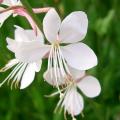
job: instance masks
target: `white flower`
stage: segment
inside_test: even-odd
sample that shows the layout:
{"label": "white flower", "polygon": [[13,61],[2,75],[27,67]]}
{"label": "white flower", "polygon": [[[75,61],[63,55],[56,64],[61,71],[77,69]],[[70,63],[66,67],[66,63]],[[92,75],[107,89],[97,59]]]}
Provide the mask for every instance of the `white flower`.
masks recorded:
{"label": "white flower", "polygon": [[42,61],[41,59],[37,59],[33,61],[30,59],[35,56],[33,55],[35,54],[29,54],[28,57],[28,61],[22,61],[18,58],[17,58],[16,54],[21,52],[20,51],[22,50],[22,52],[29,50],[32,52],[32,49],[34,49],[34,46],[39,46],[43,45],[44,40],[41,32],[36,36],[33,30],[25,30],[19,27],[17,27],[15,31],[15,40],[8,38],[7,37],[8,49],[15,53],[16,58],[10,61],[5,67],[0,70],[2,72],[4,72],[9,69],[15,66],[13,70],[8,76],[0,85],[2,86],[6,81],[10,82],[12,79],[11,89],[14,84],[17,88],[19,84],[20,85],[20,89],[24,89],[25,88],[29,85],[31,84],[34,79],[35,75],[35,72],[39,72],[41,68]]}
{"label": "white flower", "polygon": [[77,88],[81,90],[84,95],[90,98],[93,98],[99,95],[101,91],[101,87],[98,80],[95,77],[88,75],[85,74],[85,71],[79,71],[75,69],[71,68],[69,68],[72,76],[67,75],[69,76],[64,77],[65,80],[62,81],[66,82],[65,81],[67,82],[67,86],[63,95],[63,96],[58,103],[57,108],[61,106],[62,107],[63,107],[66,113],[66,111],[73,117],[79,115],[83,110],[84,106],[84,102],[82,97],[78,91],[77,92]]}
{"label": "white flower", "polygon": [[[65,76],[66,74],[70,74],[69,67],[68,69],[67,63],[69,65],[74,68],[81,70],[85,70],[90,68],[96,65],[97,64],[97,60],[96,56],[92,50],[86,45],[82,43],[78,43],[78,41],[82,40],[85,36],[87,31],[88,22],[87,17],[85,13],[81,11],[75,12],[72,13],[65,18],[61,24],[61,22],[60,18],[54,9],[51,9],[47,14],[44,19],[43,22],[43,27],[46,37],[51,44],[51,48],[48,61],[48,72],[53,66],[54,70],[52,71],[51,72],[51,79],[52,79],[58,84],[60,80],[61,82],[60,76]],[[73,43],[65,46],[61,46],[59,45],[63,43]],[[53,79],[53,78],[53,73],[54,71],[55,79]]]}
{"label": "white flower", "polygon": [[[43,27],[45,35],[47,39],[52,45],[53,52],[59,52],[60,56],[60,57],[64,56],[62,57],[64,58],[60,58],[66,60],[69,65],[77,69],[81,70],[85,70],[90,68],[96,65],[97,64],[97,60],[96,56],[93,52],[89,47],[82,43],[79,43],[77,42],[83,40],[87,32],[88,22],[88,21],[87,17],[85,13],[81,11],[74,12],[69,15],[64,19],[62,23],[61,22],[60,18],[54,9],[51,9],[46,15],[43,21]],[[59,45],[63,43],[67,44],[69,43],[73,43],[72,44],[65,46],[61,46]],[[60,54],[62,52],[63,55]],[[59,50],[60,48],[60,52]]]}
{"label": "white flower", "polygon": [[[8,11],[0,13],[0,27],[2,27],[2,26],[6,19],[7,21],[8,17],[10,17],[13,13],[13,16],[16,16],[16,14],[14,14],[14,10],[8,10]],[[9,7],[17,5],[22,5],[20,1],[21,0],[3,0],[3,2],[1,4],[9,6]],[[2,7],[1,8],[0,6],[0,11],[2,11],[6,9]]]}
{"label": "white flower", "polygon": [[[45,35],[48,40],[50,44],[41,46],[42,47],[34,46],[34,50],[32,52],[30,51],[23,51],[25,52],[19,51],[23,53],[21,54],[17,54],[17,57],[23,61],[26,61],[28,58],[29,54],[34,54],[34,57],[31,58],[33,61],[39,58],[39,59],[46,55],[48,55],[48,66],[47,71],[51,70],[52,67],[53,69],[54,67],[53,71],[51,71],[51,78],[49,79],[52,79],[54,73],[55,77],[54,82],[56,82],[58,84],[59,79],[58,81],[59,76],[65,76],[66,74],[70,74],[67,64],[74,68],[81,70],[85,70],[91,68],[97,64],[97,58],[93,51],[86,45],[83,43],[77,43],[85,37],[87,30],[88,22],[87,17],[85,13],[81,11],[71,13],[71,14],[64,19],[62,23],[61,22],[60,18],[57,13],[54,9],[51,9],[46,15],[43,21],[43,28]],[[64,44],[68,43],[72,43],[73,44],[66,45],[62,45],[64,42]]]}

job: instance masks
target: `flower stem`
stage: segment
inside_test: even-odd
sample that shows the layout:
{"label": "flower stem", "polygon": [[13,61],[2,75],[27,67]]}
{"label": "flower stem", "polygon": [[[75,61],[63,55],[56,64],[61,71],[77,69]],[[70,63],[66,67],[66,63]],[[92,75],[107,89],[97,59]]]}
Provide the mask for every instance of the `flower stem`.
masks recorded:
{"label": "flower stem", "polygon": [[32,9],[27,0],[21,0],[22,5],[24,6],[28,13],[32,18],[38,27],[39,29],[43,26],[42,25],[40,21],[34,13]]}

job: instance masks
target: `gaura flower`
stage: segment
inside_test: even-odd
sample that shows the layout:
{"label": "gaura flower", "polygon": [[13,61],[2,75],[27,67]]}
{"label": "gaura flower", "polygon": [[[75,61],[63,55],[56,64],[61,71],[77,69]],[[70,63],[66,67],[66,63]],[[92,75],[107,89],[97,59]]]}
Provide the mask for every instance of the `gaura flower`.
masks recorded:
{"label": "gaura flower", "polygon": [[[61,105],[62,109],[63,107],[66,114],[67,111],[73,118],[74,120],[75,118],[73,117],[78,115],[83,111],[84,105],[83,97],[81,95],[78,91],[77,89],[81,90],[82,93],[86,96],[90,98],[93,98],[99,95],[101,91],[101,87],[99,82],[95,77],[88,75],[86,75],[85,71],[80,71],[76,69],[74,69],[70,67],[69,68],[71,75],[69,75],[62,77],[61,75],[61,78],[63,82],[58,84],[63,86],[65,83],[65,89],[64,87],[62,88],[64,91],[63,95],[60,99],[57,105],[56,109],[58,109]],[[46,74],[46,81],[49,81],[49,84],[53,84],[52,79],[51,82],[49,78],[50,76],[50,72],[49,72],[47,73]],[[54,86],[57,86],[55,83]]]}
{"label": "gaura flower", "polygon": [[35,54],[30,54],[28,57],[28,61],[22,61],[18,58],[17,58],[16,54],[20,51],[25,52],[23,51],[28,49],[32,51],[33,48],[35,48],[31,46],[39,46],[43,45],[44,40],[41,32],[36,36],[33,30],[24,30],[23,28],[17,27],[15,31],[15,40],[10,39],[12,38],[7,38],[8,48],[8,49],[14,53],[15,53],[15,59],[12,60],[0,70],[0,72],[4,72],[8,70],[13,67],[15,67],[14,68],[10,74],[8,76],[0,85],[1,87],[7,80],[8,82],[8,83],[12,80],[11,88],[12,88],[14,84],[16,88],[17,87],[20,86],[20,89],[23,89],[27,87],[31,84],[34,79],[35,75],[35,72],[39,72],[41,68],[42,62],[42,60],[41,59],[37,59],[33,61],[30,59],[35,56],[33,55]]}
{"label": "gaura flower", "polygon": [[[47,71],[51,70],[51,77],[52,79],[53,77],[53,71],[55,76],[54,82],[59,83],[59,76],[65,76],[66,74],[70,74],[67,64],[70,66],[79,70],[85,70],[89,69],[93,67],[97,64],[97,58],[93,51],[88,46],[83,43],[79,42],[80,41],[84,39],[86,35],[88,26],[88,21],[87,16],[84,12],[80,11],[74,12],[69,15],[61,22],[61,20],[59,16],[55,10],[54,9],[50,9],[52,10],[49,10],[45,17],[43,21],[43,28],[45,35],[47,39],[51,45],[49,45],[50,47],[49,55],[48,60],[48,67]],[[50,69],[52,68],[55,70],[52,70]]]}
{"label": "gaura flower", "polygon": [[[49,44],[41,46],[34,46],[34,50],[32,51],[27,51],[29,50],[23,52],[22,49],[17,55],[17,57],[23,61],[24,60],[28,61],[28,57],[30,54],[34,54],[34,58],[33,56],[32,59],[33,61],[39,58],[39,59],[45,57],[43,56],[48,55],[48,66],[47,71],[51,71],[51,80],[53,77],[53,73],[55,76],[54,82],[58,83],[58,79],[60,75],[65,76],[66,74],[70,74],[67,64],[74,68],[81,70],[85,70],[90,68],[96,65],[97,63],[97,58],[93,51],[86,45],[83,43],[78,43],[78,41],[82,40],[85,36],[87,31],[88,21],[87,17],[85,13],[81,11],[71,13],[71,14],[64,19],[62,23],[61,22],[60,18],[57,13],[54,9],[50,9],[46,15],[43,21],[43,28],[45,35],[48,40],[50,44],[49,46]],[[65,45],[69,43],[73,43],[68,45]],[[53,70],[50,69],[53,68]]]}

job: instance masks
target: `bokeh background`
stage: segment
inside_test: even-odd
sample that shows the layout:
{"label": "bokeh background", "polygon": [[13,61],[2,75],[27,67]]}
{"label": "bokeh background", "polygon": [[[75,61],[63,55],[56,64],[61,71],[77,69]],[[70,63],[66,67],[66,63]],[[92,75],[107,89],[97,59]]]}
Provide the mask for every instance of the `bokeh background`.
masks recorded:
{"label": "bokeh background", "polygon": [[[94,99],[91,99],[84,97],[85,103],[85,107],[83,112],[85,117],[77,116],[78,120],[120,120],[120,0],[28,0],[29,4],[33,7],[45,7],[50,6],[55,7],[61,16],[63,18],[73,11],[81,10],[85,11],[88,15],[89,21],[89,27],[87,36],[83,42],[89,45],[95,52],[98,57],[99,63],[96,67],[87,72],[91,74],[98,78],[100,82],[102,87],[102,91],[100,96]],[[47,66],[47,62],[46,59],[43,63],[41,72],[36,74],[36,77],[33,83],[29,87],[21,91],[17,89],[10,90],[10,86],[5,85],[0,88],[0,120],[64,120],[63,113],[57,114],[53,113],[54,109],[59,98],[58,96],[51,98],[47,98],[43,95],[49,94],[57,90],[50,86],[43,80],[42,76]],[[10,59],[14,58],[14,54],[9,51],[6,47],[6,37],[8,36],[12,38],[14,37],[14,24],[18,25],[24,28],[30,28],[29,24],[25,18],[17,16],[14,20],[12,17],[8,19],[0,30],[0,67],[3,67]],[[3,81],[10,71],[4,73],[0,73],[0,81]],[[37,16],[41,22],[45,14],[37,15]],[[72,120],[69,116],[67,120]]]}

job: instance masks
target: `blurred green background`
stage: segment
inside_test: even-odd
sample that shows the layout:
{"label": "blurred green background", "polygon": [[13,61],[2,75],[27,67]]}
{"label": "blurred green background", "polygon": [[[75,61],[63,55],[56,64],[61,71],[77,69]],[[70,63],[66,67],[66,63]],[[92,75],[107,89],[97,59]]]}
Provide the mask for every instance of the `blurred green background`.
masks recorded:
{"label": "blurred green background", "polygon": [[[89,99],[84,96],[85,103],[85,107],[83,112],[84,114],[84,118],[81,117],[81,115],[77,117],[80,120],[120,120],[120,0],[28,0],[28,1],[32,7],[45,7],[50,6],[55,7],[60,14],[62,19],[71,12],[74,11],[81,10],[85,11],[88,15],[89,21],[89,27],[87,36],[83,42],[89,45],[95,52],[98,57],[99,63],[96,67],[88,71],[91,74],[97,77],[100,81],[102,87],[102,91],[100,96],[94,99]],[[31,86],[24,90],[20,91],[21,90],[10,89],[10,86],[5,85],[0,88],[0,120],[63,120],[64,118],[62,112],[60,115],[59,113],[55,114],[53,112],[59,97],[58,96],[51,98],[47,98],[43,95],[49,94],[57,90],[50,86],[43,80],[42,75],[46,68],[47,61],[43,61],[42,72],[36,74],[36,77],[34,81]],[[11,59],[15,57],[6,47],[6,37],[8,36],[14,38],[14,24],[18,25],[24,28],[30,28],[29,24],[25,18],[18,16],[14,19],[11,17],[8,19],[0,30],[0,67],[2,67]],[[0,81],[2,81],[8,74],[11,71],[4,73],[0,73]],[[44,16],[44,14],[40,15],[37,15],[41,22]],[[68,120],[72,119],[68,117]]]}

